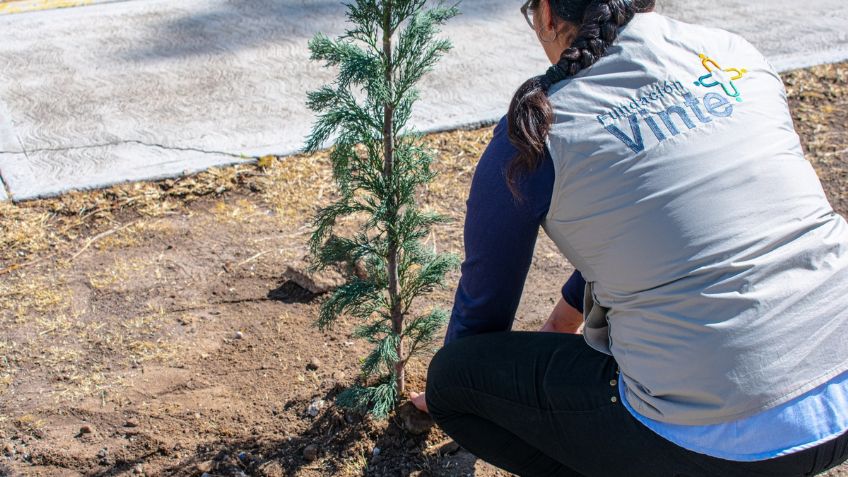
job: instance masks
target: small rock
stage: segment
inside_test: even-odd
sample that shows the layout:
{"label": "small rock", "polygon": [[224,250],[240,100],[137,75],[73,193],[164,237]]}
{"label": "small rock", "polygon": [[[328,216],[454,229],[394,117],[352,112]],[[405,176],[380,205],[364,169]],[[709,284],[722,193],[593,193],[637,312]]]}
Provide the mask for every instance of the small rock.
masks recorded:
{"label": "small rock", "polygon": [[244,338],[244,334],[240,331],[237,331],[235,334],[235,339],[236,339],[240,340]]}
{"label": "small rock", "polygon": [[204,473],[206,473],[211,472],[214,468],[214,462],[213,460],[209,460],[197,464],[196,467],[197,471]]}
{"label": "small rock", "polygon": [[86,424],[82,426],[81,427],[79,431],[80,434],[93,434],[95,430],[94,426],[87,424]]}
{"label": "small rock", "polygon": [[344,372],[342,371],[337,371],[339,370],[332,372],[332,379],[338,382],[341,382],[345,380],[346,376]]}
{"label": "small rock", "polygon": [[179,324],[184,326],[188,326],[194,323],[194,317],[189,315],[185,315],[178,318],[178,320],[177,320]]}
{"label": "small rock", "polygon": [[314,417],[318,415],[321,409],[325,408],[325,401],[321,399],[317,399],[312,401],[307,409],[307,413],[311,416]]}
{"label": "small rock", "polygon": [[379,447],[374,447],[372,450],[372,455],[377,456],[380,454],[381,450]]}
{"label": "small rock", "polygon": [[108,453],[108,449],[107,448],[103,448],[96,454],[98,458],[103,459],[107,457]]}
{"label": "small rock", "polygon": [[308,370],[317,370],[322,364],[322,362],[317,358],[313,357],[306,366],[307,371]]}
{"label": "small rock", "polygon": [[317,459],[319,451],[318,446],[314,444],[310,444],[305,447],[303,453],[304,458],[308,461],[311,462]]}
{"label": "small rock", "polygon": [[10,442],[9,442],[5,444],[4,449],[5,454],[9,456],[13,456],[15,453],[15,446]]}
{"label": "small rock", "polygon": [[138,474],[139,475],[144,474],[144,470],[143,465],[139,463],[134,466],[133,471],[134,474]]}
{"label": "small rock", "polygon": [[133,420],[128,420],[124,423],[124,427],[130,428],[134,428],[138,427],[138,422]]}
{"label": "small rock", "polygon": [[286,475],[286,471],[281,463],[277,461],[271,461],[264,464],[257,469],[260,476],[265,477],[281,477]]}

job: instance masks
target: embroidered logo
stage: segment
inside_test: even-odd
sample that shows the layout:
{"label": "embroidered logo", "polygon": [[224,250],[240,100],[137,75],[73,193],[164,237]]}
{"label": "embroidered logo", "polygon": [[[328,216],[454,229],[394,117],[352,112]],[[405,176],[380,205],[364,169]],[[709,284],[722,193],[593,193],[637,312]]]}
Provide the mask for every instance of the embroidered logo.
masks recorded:
{"label": "embroidered logo", "polygon": [[702,86],[708,88],[720,86],[728,97],[735,98],[737,102],[743,102],[741,94],[734,82],[740,80],[743,76],[749,72],[745,69],[731,68],[722,69],[716,61],[703,54],[699,55],[702,64],[708,73],[700,77],[695,83],[696,86]]}

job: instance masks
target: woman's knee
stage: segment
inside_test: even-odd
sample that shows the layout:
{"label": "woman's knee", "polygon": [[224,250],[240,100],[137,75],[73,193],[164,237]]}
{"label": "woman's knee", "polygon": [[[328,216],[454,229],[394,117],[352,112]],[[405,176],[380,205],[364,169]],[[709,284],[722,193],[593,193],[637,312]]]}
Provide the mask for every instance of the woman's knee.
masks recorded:
{"label": "woman's knee", "polygon": [[460,369],[465,360],[462,359],[462,347],[458,340],[445,345],[437,351],[429,363],[425,389],[425,399],[431,415],[435,417],[450,412],[452,406],[445,401],[446,389],[459,385]]}

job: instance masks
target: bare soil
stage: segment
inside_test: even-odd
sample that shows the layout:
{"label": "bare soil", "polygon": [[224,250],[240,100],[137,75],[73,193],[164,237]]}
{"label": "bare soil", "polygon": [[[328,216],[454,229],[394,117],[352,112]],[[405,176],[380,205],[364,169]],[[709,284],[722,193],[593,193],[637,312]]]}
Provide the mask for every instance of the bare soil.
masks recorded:
{"label": "bare soil", "polygon": [[[399,414],[381,422],[336,408],[331,399],[354,380],[368,344],[350,337],[355,322],[342,318],[331,330],[321,331],[314,326],[325,293],[317,293],[290,271],[303,269],[312,211],[334,198],[327,157],[323,154],[263,159],[256,165],[214,170],[184,179],[129,185],[20,204],[0,204],[0,404],[0,475],[91,476],[136,475],[257,475],[482,476],[508,475],[454,445],[437,427],[417,436],[404,430]],[[848,217],[848,64],[817,67],[785,75],[797,129],[835,209]],[[453,217],[454,223],[437,228],[428,242],[439,250],[462,253],[462,229],[467,191],[475,165],[492,134],[490,128],[428,135],[427,143],[437,151],[438,180],[419,196],[424,205]],[[560,286],[573,269],[542,233],[513,329],[538,330],[557,299]],[[430,354],[408,364],[409,390],[423,390]],[[425,304],[451,308],[454,289],[434,291]],[[307,411],[316,400],[325,401],[315,417]],[[829,475],[848,476],[848,466]]]}

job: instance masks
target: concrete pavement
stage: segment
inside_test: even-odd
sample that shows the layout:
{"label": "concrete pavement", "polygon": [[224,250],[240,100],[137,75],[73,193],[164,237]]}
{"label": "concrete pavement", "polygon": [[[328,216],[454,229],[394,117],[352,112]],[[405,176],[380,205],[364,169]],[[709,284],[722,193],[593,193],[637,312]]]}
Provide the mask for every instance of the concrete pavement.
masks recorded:
{"label": "concrete pavement", "polygon": [[[335,73],[310,60],[307,42],[318,30],[334,37],[344,31],[344,10],[339,0],[126,0],[73,8],[0,16],[0,175],[14,201],[49,196],[73,189],[99,187],[125,181],[170,177],[215,166],[245,161],[264,154],[286,155],[299,151],[314,119],[304,104],[306,92],[333,80]],[[422,97],[412,118],[413,125],[426,132],[495,121],[505,113],[513,92],[527,77],[544,72],[548,64],[539,43],[518,12],[520,0],[463,0],[462,15],[451,20],[443,32],[456,46],[420,84]],[[661,11],[675,18],[717,26],[740,33],[757,45],[777,68],[786,69],[848,59],[848,4],[842,0],[744,2],[740,0],[719,0],[697,6],[686,0],[660,0]]]}

